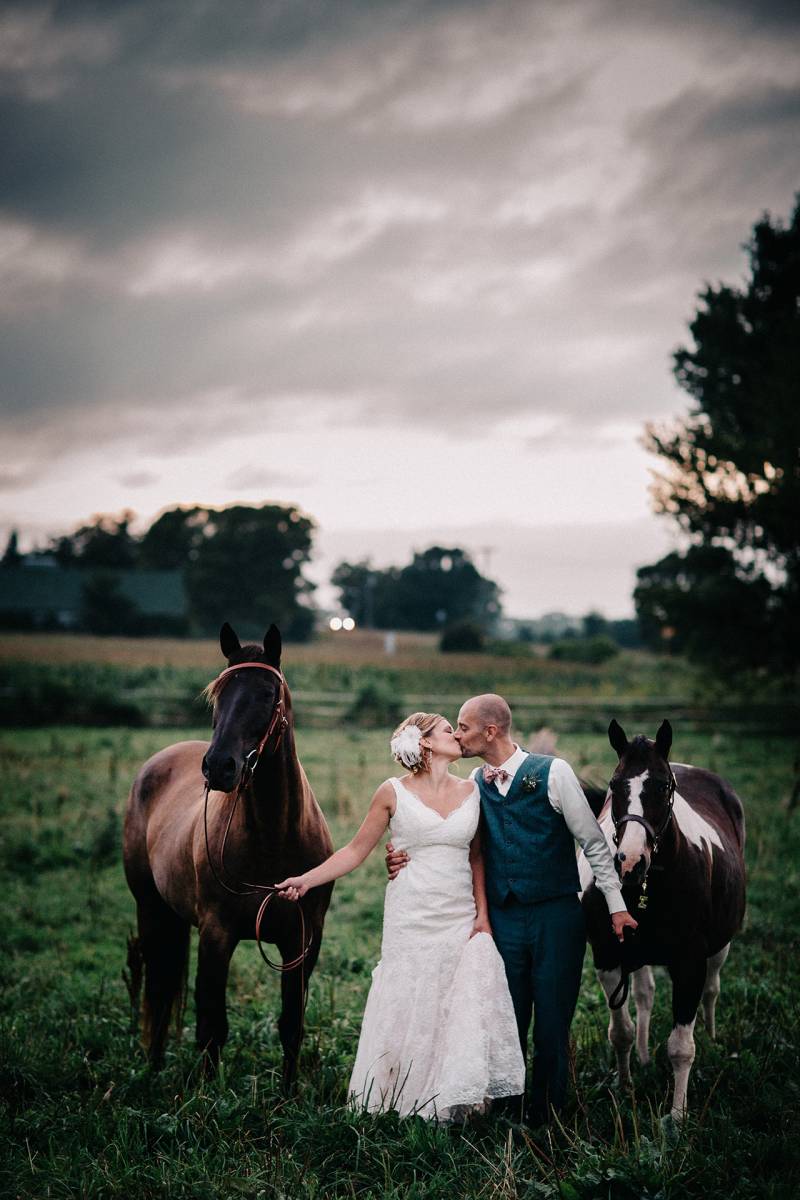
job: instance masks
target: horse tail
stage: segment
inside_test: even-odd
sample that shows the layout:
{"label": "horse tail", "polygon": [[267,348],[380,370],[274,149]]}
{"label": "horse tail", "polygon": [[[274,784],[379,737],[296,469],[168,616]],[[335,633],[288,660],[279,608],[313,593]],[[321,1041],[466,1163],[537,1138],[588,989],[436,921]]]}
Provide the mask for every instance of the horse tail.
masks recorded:
{"label": "horse tail", "polygon": [[144,1043],[151,1063],[159,1067],[163,1061],[164,1048],[171,1021],[173,1021],[177,1035],[181,1033],[187,995],[190,925],[182,919],[159,897],[157,902],[150,902],[145,909],[139,905],[139,939],[144,965],[144,1002],[142,1010]]}
{"label": "horse tail", "polygon": [[745,820],[743,806],[739,797],[732,787],[724,779],[720,779],[720,800],[730,820],[740,850],[743,854],[745,843]]}

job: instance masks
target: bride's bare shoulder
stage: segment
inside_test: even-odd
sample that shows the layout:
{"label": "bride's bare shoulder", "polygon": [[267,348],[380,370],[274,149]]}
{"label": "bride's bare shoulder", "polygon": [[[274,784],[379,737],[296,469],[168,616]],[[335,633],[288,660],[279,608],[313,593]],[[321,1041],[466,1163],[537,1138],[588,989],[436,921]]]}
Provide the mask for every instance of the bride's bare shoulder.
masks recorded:
{"label": "bride's bare shoulder", "polygon": [[474,779],[470,778],[465,780],[455,776],[453,779],[454,790],[459,798],[465,798],[472,792],[476,785]]}

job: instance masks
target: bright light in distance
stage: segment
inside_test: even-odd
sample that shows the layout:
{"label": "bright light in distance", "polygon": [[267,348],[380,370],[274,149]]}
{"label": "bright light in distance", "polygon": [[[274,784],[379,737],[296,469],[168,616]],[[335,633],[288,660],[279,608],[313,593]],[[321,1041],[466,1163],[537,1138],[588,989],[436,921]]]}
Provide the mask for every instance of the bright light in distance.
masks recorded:
{"label": "bright light in distance", "polygon": [[341,618],[337,617],[330,618],[329,626],[332,631],[337,631],[341,630],[343,626],[343,622]]}
{"label": "bright light in distance", "polygon": [[355,627],[355,621],[350,617],[345,617],[342,622],[342,628],[346,631],[352,631]]}

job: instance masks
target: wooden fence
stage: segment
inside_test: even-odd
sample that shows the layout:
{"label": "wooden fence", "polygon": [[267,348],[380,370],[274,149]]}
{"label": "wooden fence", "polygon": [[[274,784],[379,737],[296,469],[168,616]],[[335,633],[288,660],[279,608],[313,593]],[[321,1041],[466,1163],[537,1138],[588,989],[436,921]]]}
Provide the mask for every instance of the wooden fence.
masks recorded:
{"label": "wooden fence", "polygon": [[[562,698],[508,695],[516,726],[526,733],[545,726],[565,732],[605,732],[613,716],[630,732],[644,732],[652,736],[657,725],[666,716],[673,724],[700,732],[719,730],[800,736],[800,705],[728,703],[708,704],[685,698],[635,699],[612,697]],[[298,692],[292,694],[298,726],[333,727],[343,722],[357,695],[349,692]],[[465,696],[410,693],[398,697],[398,709],[402,714],[416,710],[439,711],[454,719]]]}

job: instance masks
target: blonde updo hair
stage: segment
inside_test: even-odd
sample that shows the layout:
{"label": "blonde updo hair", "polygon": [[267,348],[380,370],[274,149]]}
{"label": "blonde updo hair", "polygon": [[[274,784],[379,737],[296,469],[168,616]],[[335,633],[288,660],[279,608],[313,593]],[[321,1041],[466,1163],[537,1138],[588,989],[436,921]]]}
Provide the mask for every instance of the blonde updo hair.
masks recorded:
{"label": "blonde updo hair", "polygon": [[390,746],[394,759],[403,766],[413,775],[430,770],[431,752],[430,748],[419,745],[418,758],[408,755],[402,743],[407,740],[402,737],[403,731],[412,727],[419,730],[419,738],[427,737],[431,734],[438,723],[444,719],[440,713],[415,712],[403,720],[393,733],[390,742]]}

